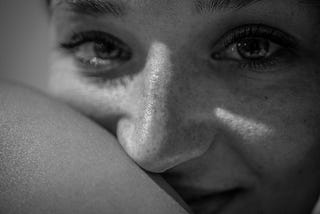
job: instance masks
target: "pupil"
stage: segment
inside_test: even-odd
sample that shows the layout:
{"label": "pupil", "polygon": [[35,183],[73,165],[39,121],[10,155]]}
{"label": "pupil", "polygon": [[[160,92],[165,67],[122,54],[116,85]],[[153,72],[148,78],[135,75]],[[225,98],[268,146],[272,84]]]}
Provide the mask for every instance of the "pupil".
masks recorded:
{"label": "pupil", "polygon": [[243,40],[237,44],[237,48],[238,52],[241,56],[242,57],[248,59],[254,59],[265,58],[267,55],[269,51],[269,41],[264,39],[254,38],[249,38]]}
{"label": "pupil", "polygon": [[98,58],[105,59],[113,59],[119,57],[120,52],[118,48],[112,43],[108,42],[110,43],[103,44],[105,43],[99,43],[95,44],[94,50],[96,53]]}

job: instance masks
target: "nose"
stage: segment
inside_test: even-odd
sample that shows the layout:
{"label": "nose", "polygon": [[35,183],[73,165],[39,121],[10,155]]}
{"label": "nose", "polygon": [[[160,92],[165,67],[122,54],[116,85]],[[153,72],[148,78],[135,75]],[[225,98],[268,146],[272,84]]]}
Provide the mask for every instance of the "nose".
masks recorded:
{"label": "nose", "polygon": [[140,86],[141,97],[137,114],[130,119],[124,120],[119,123],[118,132],[119,141],[129,156],[143,168],[152,172],[162,172],[175,166],[199,156],[206,152],[212,143],[215,133],[210,124],[203,116],[199,116],[199,109],[201,112],[201,104],[197,103],[197,94],[195,89],[190,85],[194,84],[191,66],[183,65],[181,58],[173,56],[175,55],[166,45],[159,43],[154,43],[150,49],[143,71],[144,75],[143,82]]}

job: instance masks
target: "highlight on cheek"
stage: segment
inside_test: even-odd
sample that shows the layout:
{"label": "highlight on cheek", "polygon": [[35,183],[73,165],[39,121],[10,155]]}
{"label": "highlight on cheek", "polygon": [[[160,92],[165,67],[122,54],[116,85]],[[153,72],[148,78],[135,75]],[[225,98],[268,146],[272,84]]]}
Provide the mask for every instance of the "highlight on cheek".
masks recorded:
{"label": "highlight on cheek", "polygon": [[217,108],[214,110],[214,114],[217,119],[233,131],[234,131],[241,135],[244,139],[249,140],[253,140],[257,139],[261,137],[265,137],[270,135],[274,132],[272,128],[267,125],[262,123],[231,112],[227,110],[221,108]]}

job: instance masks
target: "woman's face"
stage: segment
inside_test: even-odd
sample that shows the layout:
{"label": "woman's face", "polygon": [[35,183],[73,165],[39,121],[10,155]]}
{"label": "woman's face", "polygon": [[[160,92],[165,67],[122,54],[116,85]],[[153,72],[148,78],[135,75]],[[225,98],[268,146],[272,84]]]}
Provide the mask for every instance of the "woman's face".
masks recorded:
{"label": "woman's face", "polygon": [[149,172],[161,173],[197,214],[220,213],[264,213],[268,214],[285,213],[310,213],[320,190],[320,131],[320,69],[319,6],[315,2],[292,0],[227,1],[219,0],[171,0],[161,1],[139,0],[74,0],[53,0],[51,8],[51,18],[53,41],[49,87],[50,93],[67,102],[95,120],[115,135],[127,153],[136,163]]}

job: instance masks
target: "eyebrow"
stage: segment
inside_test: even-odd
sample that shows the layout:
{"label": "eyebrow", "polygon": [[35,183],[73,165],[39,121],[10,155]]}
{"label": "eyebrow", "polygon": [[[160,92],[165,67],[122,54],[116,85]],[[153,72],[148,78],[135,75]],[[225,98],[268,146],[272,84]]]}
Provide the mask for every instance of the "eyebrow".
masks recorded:
{"label": "eyebrow", "polygon": [[[62,4],[66,5],[73,11],[77,13],[90,15],[92,16],[107,15],[111,15],[117,17],[125,15],[127,9],[121,0],[117,0],[47,0],[50,10],[52,10],[58,6]],[[197,12],[201,13],[205,11],[212,11],[224,9],[239,9],[246,6],[250,4],[262,0],[195,0],[195,7]]]}
{"label": "eyebrow", "polygon": [[62,5],[66,5],[68,9],[72,11],[80,14],[84,14],[92,16],[109,15],[117,17],[122,16],[125,14],[126,8],[122,2],[118,0],[47,0],[48,2],[49,7],[50,11],[52,11],[56,8]]}
{"label": "eyebrow", "polygon": [[[80,14],[84,14],[92,16],[110,15],[116,17],[124,16],[128,9],[126,6],[124,0],[47,0],[47,4],[51,12],[53,10],[60,5],[65,5],[72,11]],[[236,10],[250,5],[265,0],[194,0],[195,10],[196,8],[197,13],[214,12],[218,10]],[[304,4],[312,7],[317,7],[317,9],[320,9],[320,0],[298,0],[298,3]]]}
{"label": "eyebrow", "polygon": [[248,6],[251,4],[256,3],[263,0],[196,0],[195,3],[196,10],[198,13],[209,12],[213,12],[219,10],[232,9],[237,10],[235,9],[240,9],[244,7]]}

